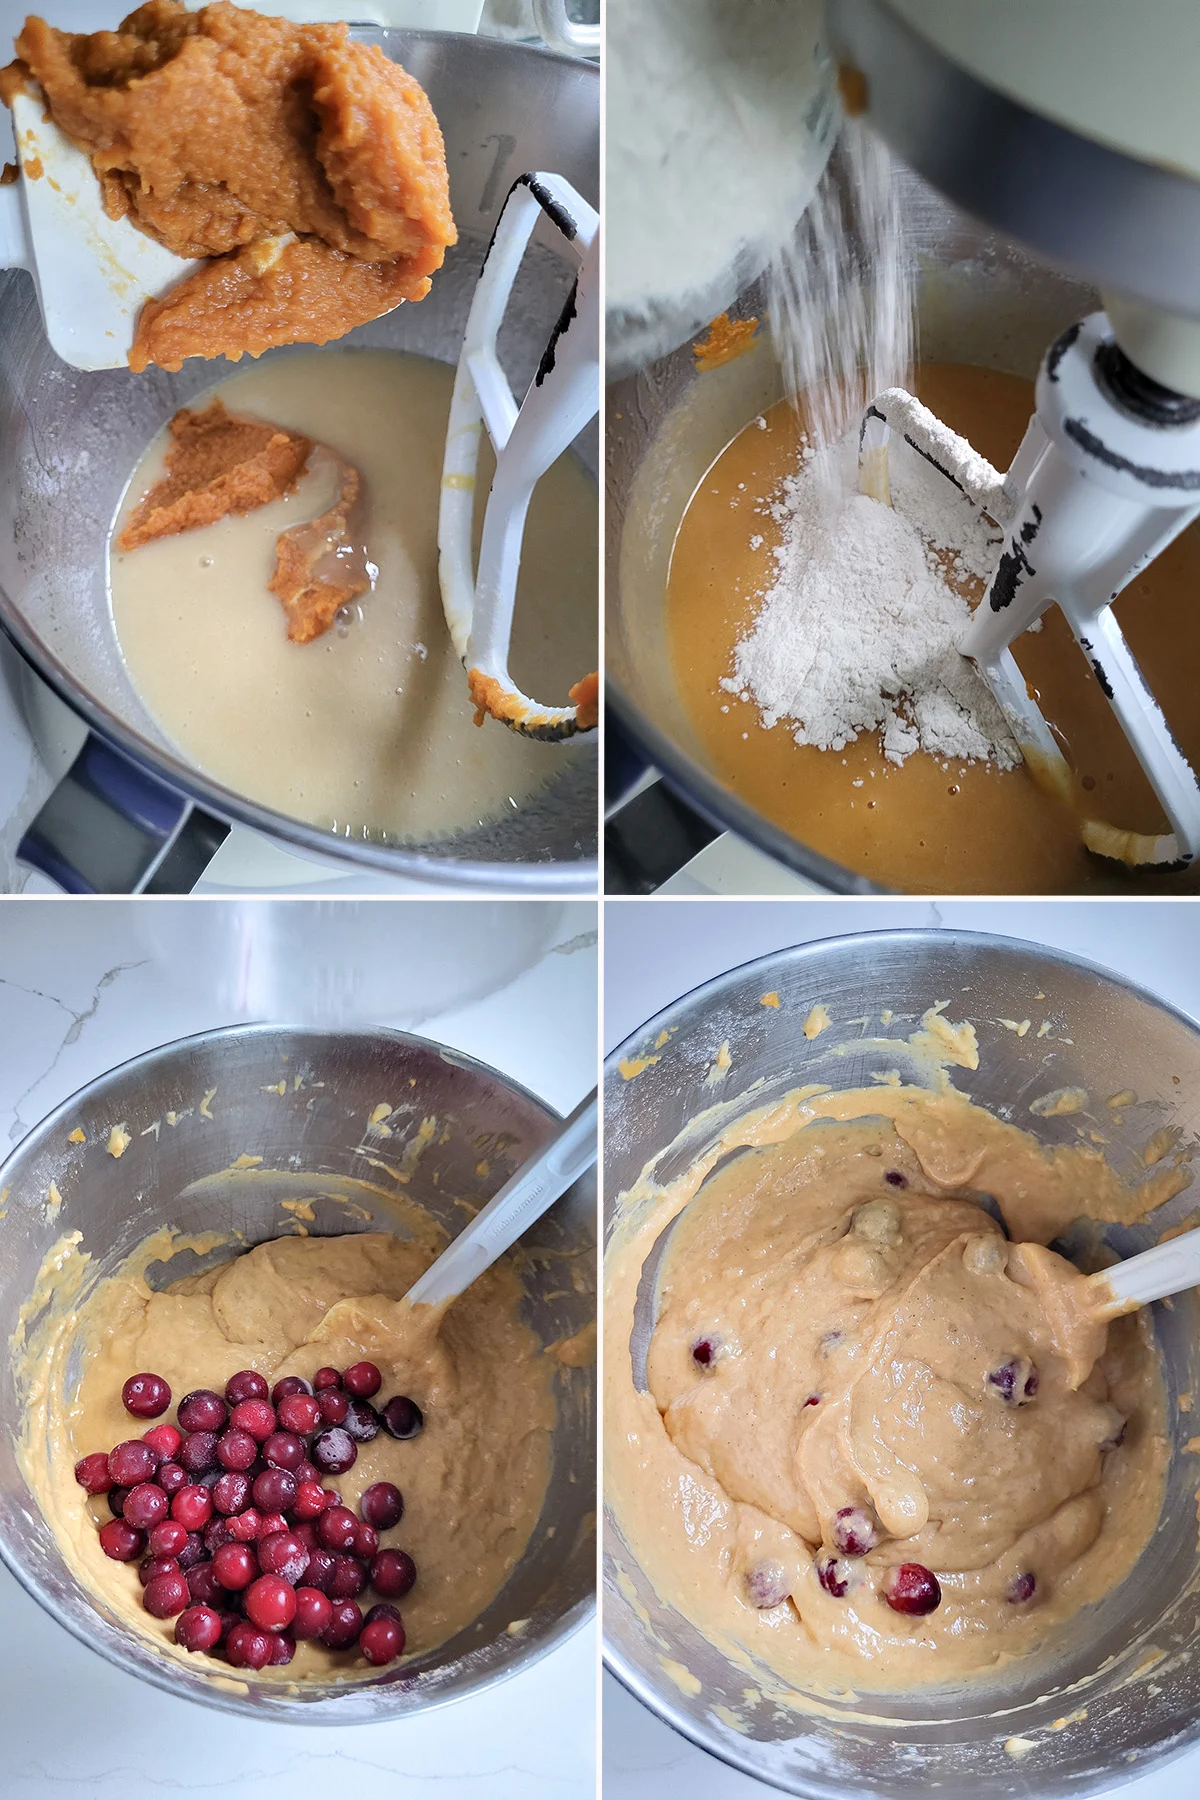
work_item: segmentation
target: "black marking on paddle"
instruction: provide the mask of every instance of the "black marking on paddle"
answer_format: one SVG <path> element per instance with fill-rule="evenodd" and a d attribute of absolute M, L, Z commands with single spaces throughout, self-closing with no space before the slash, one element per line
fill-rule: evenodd
<path fill-rule="evenodd" d="M 559 340 L 577 314 L 578 278 L 571 288 L 542 357 L 534 381 L 535 387 L 540 387 L 555 366 L 556 352 Z"/>
<path fill-rule="evenodd" d="M 1082 328 L 1082 321 L 1077 321 L 1064 332 L 1051 347 L 1046 356 L 1045 369 L 1047 378 L 1050 382 L 1057 383 L 1059 379 L 1059 367 L 1068 350 L 1074 345 Z"/>
<path fill-rule="evenodd" d="M 484 258 L 485 264 L 494 247 L 500 222 L 508 202 L 518 187 L 526 186 L 537 200 L 542 209 L 557 228 L 569 241 L 574 241 L 578 234 L 578 223 L 568 210 L 534 174 L 524 173 L 514 180 L 500 209 Z"/>
<path fill-rule="evenodd" d="M 1021 527 L 1019 537 L 1015 534 L 1010 538 L 1008 547 L 1002 554 L 988 594 L 988 605 L 993 612 L 1000 612 L 1012 603 L 1022 582 L 1036 573 L 1023 546 L 1033 543 L 1040 528 L 1042 517 L 1040 508 L 1035 505 L 1031 508 L 1031 515 Z"/>
<path fill-rule="evenodd" d="M 1100 439 L 1080 420 L 1069 418 L 1064 421 L 1063 430 L 1084 451 L 1106 466 L 1120 472 L 1130 474 L 1149 488 L 1181 490 L 1200 493 L 1200 469 L 1175 472 L 1156 469 L 1136 464 L 1120 456 Z"/>
<path fill-rule="evenodd" d="M 1114 697 L 1113 689 L 1103 666 L 1090 641 L 1082 636 L 1079 641 L 1082 648 L 1089 661 L 1098 683 L 1106 698 L 1111 701 Z"/>

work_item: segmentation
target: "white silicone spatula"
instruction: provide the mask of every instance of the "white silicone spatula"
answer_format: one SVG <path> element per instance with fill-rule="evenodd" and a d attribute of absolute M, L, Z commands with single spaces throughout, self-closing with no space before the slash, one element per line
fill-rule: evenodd
<path fill-rule="evenodd" d="M 1096 1314 L 1102 1318 L 1113 1318 L 1200 1284 L 1200 1229 L 1194 1229 L 1087 1278 L 1088 1284 L 1094 1294 Z"/>
<path fill-rule="evenodd" d="M 562 1124 L 558 1131 L 493 1197 L 406 1294 L 409 1304 L 444 1304 L 463 1292 L 596 1161 L 597 1152 L 597 1097 L 595 1089 Z"/>

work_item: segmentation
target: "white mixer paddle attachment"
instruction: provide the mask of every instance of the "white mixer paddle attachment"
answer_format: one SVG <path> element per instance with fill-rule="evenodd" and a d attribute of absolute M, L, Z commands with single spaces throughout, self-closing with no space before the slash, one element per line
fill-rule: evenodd
<path fill-rule="evenodd" d="M 594 738 L 597 722 L 598 676 L 586 675 L 570 689 L 571 705 L 546 706 L 522 694 L 508 671 L 508 659 L 519 566 L 528 507 L 536 483 L 599 412 L 599 216 L 566 181 L 553 174 L 521 175 L 506 199 L 473 298 L 457 372 L 447 433 L 438 528 L 440 586 L 453 646 L 465 666 L 479 724 L 487 714 L 524 736 L 548 742 Z M 542 215 L 554 225 L 579 260 L 579 272 L 531 385 L 518 408 L 497 354 L 497 338 L 530 235 Z M 477 570 L 473 553 L 474 503 L 481 434 L 486 429 L 496 454 L 496 468 L 487 505 Z"/>

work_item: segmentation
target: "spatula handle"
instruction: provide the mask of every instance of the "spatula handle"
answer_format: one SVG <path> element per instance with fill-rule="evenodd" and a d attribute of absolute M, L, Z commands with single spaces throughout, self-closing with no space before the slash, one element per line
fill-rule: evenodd
<path fill-rule="evenodd" d="M 1108 1316 L 1115 1316 L 1200 1284 L 1200 1229 L 1194 1229 L 1088 1278 L 1100 1309 Z"/>

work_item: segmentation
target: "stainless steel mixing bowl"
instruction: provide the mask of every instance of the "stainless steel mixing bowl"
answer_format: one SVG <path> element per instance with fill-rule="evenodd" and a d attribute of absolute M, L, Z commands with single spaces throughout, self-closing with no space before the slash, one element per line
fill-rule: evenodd
<path fill-rule="evenodd" d="M 1140 1149 L 1159 1126 L 1176 1126 L 1189 1146 L 1200 1138 L 1200 1028 L 1146 991 L 1080 960 L 1009 939 L 951 931 L 897 931 L 819 940 L 737 968 L 676 1001 L 608 1059 L 605 1095 L 605 1186 L 609 1232 L 619 1197 L 651 1162 L 658 1182 L 670 1181 L 730 1121 L 808 1081 L 855 1088 L 896 1067 L 911 1080 L 923 1078 L 883 1037 L 906 1037 L 927 1007 L 944 999 L 951 1019 L 971 1018 L 981 1043 L 979 1071 L 952 1070 L 956 1087 L 1049 1144 L 1075 1143 L 1080 1117 L 1041 1118 L 1028 1111 L 1036 1096 L 1071 1085 L 1088 1089 L 1114 1164 L 1127 1173 L 1144 1172 Z M 1196 1460 L 1181 1449 L 1197 1428 L 1178 1407 L 1180 1393 L 1200 1392 L 1200 1313 L 1194 1292 L 1152 1312 L 1169 1394 L 1169 1427 L 1176 1445 L 1159 1530 L 1126 1582 L 1063 1629 L 1050 1650 L 984 1681 L 893 1698 L 869 1694 L 814 1717 L 745 1695 L 754 1678 L 728 1661 L 683 1616 L 662 1602 L 627 1547 L 611 1510 L 606 1518 L 604 1608 L 607 1661 L 635 1696 L 702 1748 L 786 1792 L 828 1800 L 941 1792 L 986 1800 L 1021 1793 L 1037 1800 L 1095 1794 L 1174 1755 L 1200 1740 L 1200 1568 L 1196 1532 Z M 1121 1256 L 1147 1247 L 1196 1203 L 1186 1190 L 1145 1225 L 1105 1233 Z M 715 1099 L 705 1074 L 724 1041 L 733 1060 L 719 1107 L 683 1145 L 678 1134 Z M 673 1033 L 657 1064 L 626 1082 L 616 1063 L 643 1050 L 665 1030 Z M 810 1042 L 801 1032 L 808 1010 L 825 1003 L 835 1025 Z M 663 1667 L 668 1658 L 694 1672 L 701 1690 L 685 1695 Z M 1114 1111 L 1104 1101 L 1130 1088 L 1138 1102 Z M 999 1022 L 1028 1019 L 1034 1027 L 1022 1037 Z M 742 1717 L 742 1731 L 721 1722 L 718 1706 Z M 759 997 L 775 989 L 780 1009 L 763 1008 Z M 885 1029 L 878 1015 L 887 1007 L 896 1015 Z"/>
<path fill-rule="evenodd" d="M 111 774 L 97 781 L 110 805 L 143 823 L 193 800 L 223 821 L 237 821 L 326 860 L 444 884 L 521 892 L 595 891 L 597 794 L 594 752 L 545 750 L 556 774 L 545 791 L 511 817 L 444 841 L 400 846 L 347 839 L 277 813 L 203 775 L 175 749 L 137 695 L 122 661 L 105 590 L 105 538 L 124 484 L 146 445 L 176 409 L 213 384 L 227 365 L 190 360 L 180 374 L 79 373 L 58 361 L 46 341 L 32 284 L 25 272 L 0 272 L 0 624 L 40 675 L 102 739 L 166 784 L 166 793 L 148 799 Z M 566 177 L 592 204 L 598 204 L 599 75 L 591 64 L 518 45 L 454 34 L 367 30 L 355 34 L 399 59 L 427 91 L 443 128 L 458 237 L 427 299 L 350 333 L 344 345 L 405 350 L 455 363 L 479 267 L 511 182 L 525 170 L 552 170 Z M 531 380 L 574 277 L 557 233 L 540 225 L 518 281 L 499 349 L 519 393 Z M 592 430 L 573 447 L 590 471 L 596 471 L 597 433 Z M 82 838 L 89 821 L 75 813 L 56 832 Z M 120 841 L 123 821 L 109 816 L 108 837 Z M 580 597 L 563 593 L 564 609 Z M 60 788 L 59 807 L 73 795 Z"/>
<path fill-rule="evenodd" d="M 455 1197 L 480 1204 L 547 1138 L 555 1117 L 539 1100 L 496 1071 L 427 1040 L 381 1030 L 335 1033 L 263 1025 L 211 1032 L 148 1052 L 93 1082 L 59 1107 L 22 1141 L 0 1171 L 7 1213 L 0 1239 L 0 1330 L 7 1345 L 45 1255 L 62 1233 L 77 1230 L 96 1259 L 96 1279 L 110 1273 L 152 1230 L 166 1223 L 186 1231 L 242 1232 L 248 1245 L 279 1235 L 292 1223 L 278 1201 L 300 1194 L 315 1205 L 314 1234 L 403 1228 L 381 1194 L 370 1199 L 371 1223 L 324 1195 L 344 1193 L 346 1179 L 389 1184 L 368 1157 L 398 1162 L 408 1137 L 430 1113 L 455 1129 L 424 1149 L 403 1192 L 455 1233 L 464 1219 Z M 530 1544 L 502 1591 L 473 1625 L 440 1647 L 358 1685 L 312 1684 L 289 1694 L 252 1679 L 245 1694 L 219 1688 L 198 1669 L 169 1660 L 96 1604 L 68 1569 L 18 1465 L 14 1449 L 24 1404 L 10 1357 L 0 1377 L 0 1555 L 29 1592 L 80 1640 L 163 1690 L 237 1712 L 296 1723 L 343 1724 L 404 1716 L 467 1694 L 532 1664 L 565 1638 L 592 1609 L 595 1580 L 594 1370 L 565 1370 L 555 1383 L 558 1410 L 549 1490 Z M 526 1236 L 525 1242 L 566 1254 L 587 1277 L 577 1293 L 556 1253 L 530 1267 L 523 1316 L 546 1345 L 580 1330 L 594 1318 L 595 1183 L 590 1176 L 577 1183 Z M 188 1250 L 148 1273 L 161 1286 L 229 1255 L 221 1249 L 202 1261 Z M 366 1138 L 365 1121 L 383 1098 L 400 1108 L 391 1138 Z M 133 1141 L 118 1162 L 104 1150 L 111 1125 L 124 1121 Z M 230 1169 L 242 1155 L 263 1157 L 264 1179 Z M 57 1220 L 47 1221 L 44 1202 L 53 1180 L 64 1202 Z M 67 1141 L 76 1126 L 86 1132 L 86 1146 Z M 517 1617 L 529 1622 L 520 1634 L 505 1629 Z M 173 1128 L 159 1128 L 168 1110 L 179 1115 Z M 485 1154 L 491 1173 L 483 1178 L 475 1167 Z M 211 1088 L 211 1120 L 199 1111 Z"/>

